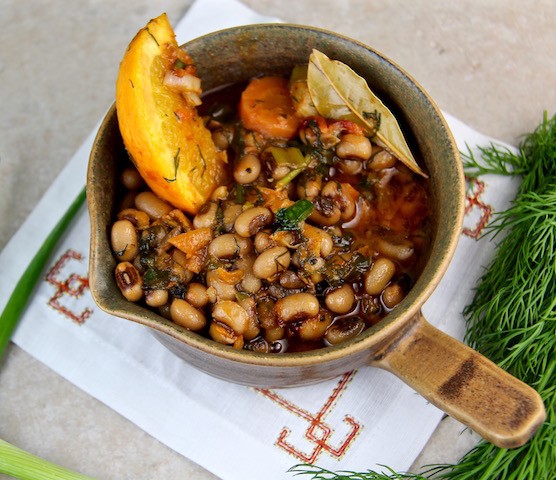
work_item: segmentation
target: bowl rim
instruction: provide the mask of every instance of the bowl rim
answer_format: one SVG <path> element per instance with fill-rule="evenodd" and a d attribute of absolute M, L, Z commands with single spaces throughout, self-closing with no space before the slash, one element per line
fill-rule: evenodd
<path fill-rule="evenodd" d="M 227 28 L 205 34 L 184 43 L 183 47 L 223 35 L 231 35 L 237 32 L 255 32 L 261 29 L 291 30 L 312 32 L 343 41 L 369 52 L 393 68 L 422 95 L 436 119 L 437 127 L 441 129 L 448 144 L 455 164 L 456 176 L 461 198 L 456 216 L 453 220 L 454 229 L 443 249 L 443 256 L 431 274 L 427 283 L 423 285 L 423 274 L 428 265 L 434 260 L 429 258 L 421 274 L 407 295 L 398 306 L 377 324 L 368 328 L 356 337 L 340 344 L 302 352 L 287 352 L 282 354 L 262 353 L 235 349 L 185 329 L 140 305 L 144 315 L 131 313 L 129 308 L 114 307 L 114 303 L 108 304 L 106 296 L 99 294 L 105 286 L 102 278 L 97 277 L 98 256 L 94 248 L 98 248 L 100 233 L 94 227 L 100 213 L 91 207 L 91 199 L 88 195 L 91 230 L 90 259 L 90 290 L 96 304 L 103 310 L 111 315 L 133 321 L 170 336 L 179 342 L 192 348 L 234 362 L 263 366 L 278 366 L 289 367 L 318 365 L 326 361 L 334 361 L 346 356 L 346 353 L 355 354 L 370 351 L 372 346 L 388 341 L 401 332 L 402 327 L 419 313 L 422 306 L 435 289 L 447 270 L 458 244 L 463 221 L 465 192 L 464 176 L 458 148 L 448 125 L 442 113 L 434 101 L 419 83 L 401 67 L 383 54 L 368 45 L 344 35 L 322 28 L 290 23 L 262 23 Z M 100 141 L 105 131 L 116 116 L 116 107 L 114 102 L 103 119 L 97 132 L 90 155 L 87 177 L 87 186 L 89 190 L 95 159 L 98 155 Z M 131 305 L 123 296 L 118 304 Z M 457 186 L 452 186 L 455 192 Z"/>

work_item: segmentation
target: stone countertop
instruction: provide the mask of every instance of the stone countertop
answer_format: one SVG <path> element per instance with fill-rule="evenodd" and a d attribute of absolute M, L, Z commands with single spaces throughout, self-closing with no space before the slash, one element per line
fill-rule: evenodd
<path fill-rule="evenodd" d="M 332 1 L 243 0 L 252 8 L 288 22 L 322 27 L 355 38 L 379 50 L 407 71 L 425 88 L 440 107 L 482 133 L 515 145 L 541 121 L 545 109 L 551 116 L 556 110 L 556 60 L 554 56 L 556 5 L 552 0 L 471 0 L 453 1 L 353 0 Z M 190 6 L 190 0 L 137 0 L 133 2 L 46 0 L 2 0 L 0 22 L 0 246 L 3 248 L 113 100 L 118 64 L 132 36 L 151 18 L 165 11 L 174 24 Z M 104 405 L 96 401 L 12 344 L 0 369 L 0 438 L 48 459 L 100 479 L 192 478 L 210 479 L 217 478 L 171 450 Z M 472 435 L 460 435 L 463 427 L 450 419 L 443 422 L 414 466 L 440 462 L 454 462 L 473 445 Z"/>

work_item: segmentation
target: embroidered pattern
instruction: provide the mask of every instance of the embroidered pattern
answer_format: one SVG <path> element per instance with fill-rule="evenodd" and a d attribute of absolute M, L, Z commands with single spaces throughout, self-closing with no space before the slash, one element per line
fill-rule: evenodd
<path fill-rule="evenodd" d="M 77 261 L 81 262 L 84 257 L 79 253 L 71 249 L 69 249 L 57 260 L 46 276 L 46 281 L 56 288 L 54 295 L 49 299 L 48 304 L 61 314 L 66 316 L 78 324 L 82 324 L 90 317 L 93 312 L 91 308 L 86 308 L 79 313 L 76 313 L 62 303 L 62 299 L 67 296 L 75 298 L 80 298 L 88 288 L 89 284 L 88 278 L 80 275 L 76 273 L 72 273 L 65 278 L 60 278 L 70 262 Z"/>
<path fill-rule="evenodd" d="M 284 427 L 280 433 L 275 444 L 301 461 L 308 463 L 314 463 L 324 451 L 339 460 L 344 455 L 363 426 L 350 415 L 345 415 L 343 421 L 349 426 L 349 431 L 337 445 L 331 444 L 334 428 L 325 422 L 325 418 L 329 415 L 334 408 L 340 396 L 346 389 L 355 372 L 351 372 L 343 375 L 332 392 L 318 412 L 313 413 L 289 401 L 271 389 L 256 389 L 263 395 L 295 415 L 308 422 L 308 426 L 304 434 L 305 438 L 315 446 L 308 452 L 303 451 L 288 440 L 292 432 L 290 428 Z"/>
<path fill-rule="evenodd" d="M 475 239 L 479 239 L 484 229 L 488 223 L 492 214 L 492 207 L 483 202 L 481 197 L 485 190 L 485 184 L 482 180 L 466 178 L 469 187 L 466 194 L 465 217 L 462 234 Z"/>

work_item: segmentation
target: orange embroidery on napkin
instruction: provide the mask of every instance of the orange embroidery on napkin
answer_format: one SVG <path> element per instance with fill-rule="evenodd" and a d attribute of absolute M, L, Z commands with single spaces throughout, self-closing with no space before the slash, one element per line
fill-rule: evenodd
<path fill-rule="evenodd" d="M 331 394 L 317 413 L 313 413 L 289 401 L 274 391 L 267 389 L 257 389 L 260 393 L 295 415 L 307 421 L 309 425 L 304 434 L 305 438 L 316 446 L 309 452 L 305 452 L 288 441 L 291 431 L 287 426 L 282 429 L 276 442 L 277 446 L 302 461 L 308 463 L 314 463 L 324 451 L 338 459 L 344 455 L 362 427 L 351 415 L 345 415 L 343 421 L 348 424 L 350 430 L 337 446 L 333 446 L 329 442 L 334 432 L 333 428 L 324 421 L 334 408 L 340 396 L 355 373 L 351 372 L 342 376 Z"/>
<path fill-rule="evenodd" d="M 477 179 L 470 179 L 466 177 L 469 187 L 466 196 L 465 214 L 466 220 L 469 219 L 475 224 L 472 226 L 463 226 L 462 234 L 475 239 L 479 239 L 491 216 L 493 209 L 482 201 L 481 197 L 485 190 L 485 183 Z"/>
<path fill-rule="evenodd" d="M 60 279 L 59 277 L 64 269 L 70 261 L 82 261 L 84 257 L 76 251 L 69 249 L 57 260 L 46 276 L 46 281 L 57 288 L 54 294 L 49 300 L 47 304 L 60 313 L 68 317 L 77 323 L 82 324 L 90 317 L 93 312 L 90 308 L 85 308 L 81 313 L 76 313 L 61 303 L 61 299 L 67 295 L 76 298 L 80 298 L 89 286 L 88 278 L 72 272 L 66 279 Z"/>

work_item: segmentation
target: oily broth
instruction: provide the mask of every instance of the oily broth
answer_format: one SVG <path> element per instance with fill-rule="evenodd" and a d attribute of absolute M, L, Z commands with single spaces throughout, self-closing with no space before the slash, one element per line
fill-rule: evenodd
<path fill-rule="evenodd" d="M 353 217 L 332 226 L 323 226 L 310 220 L 306 222 L 326 231 L 333 241 L 333 253 L 324 257 L 323 275 L 307 275 L 305 288 L 283 288 L 276 278 L 272 283 L 262 278 L 260 290 L 254 294 L 237 289 L 237 302 L 246 295 L 259 300 L 263 298 L 275 303 L 284 296 L 309 291 L 318 299 L 320 306 L 318 316 L 321 322 L 330 324 L 326 330 L 333 326 L 356 324 L 357 330 L 361 331 L 377 323 L 395 307 L 386 305 L 382 294 L 369 296 L 365 287 L 365 275 L 378 257 L 388 256 L 388 249 L 399 252 L 397 257 L 389 256 L 396 268 L 386 286 L 397 285 L 404 296 L 410 290 L 421 271 L 430 240 L 430 219 L 428 185 L 425 179 L 413 173 L 399 161 L 383 169 L 373 170 L 364 165 L 361 172 L 356 174 L 347 172 L 341 168 L 341 160 L 332 154 L 328 163 L 317 167 L 322 185 L 332 182 L 351 185 L 359 193 Z M 203 103 L 199 108 L 199 114 L 207 118 L 207 126 L 215 131 L 223 126 L 234 133 L 228 150 L 230 172 L 227 198 L 219 200 L 222 204 L 236 201 L 238 188 L 233 179 L 232 171 L 237 162 L 245 142 L 237 111 L 240 95 L 248 83 L 242 82 L 213 90 L 203 95 Z M 234 347 L 270 353 L 298 352 L 331 346 L 325 335 L 317 339 L 304 339 L 299 335 L 308 319 L 304 318 L 287 322 L 282 327 L 284 336 L 277 338 L 262 327 L 258 334 Z M 257 188 L 272 188 L 272 158 L 261 153 L 262 172 L 257 181 L 242 187 L 244 200 L 255 204 L 261 200 Z M 171 320 L 170 305 L 173 298 L 186 298 L 189 283 L 207 284 L 207 272 L 207 268 L 191 276 L 190 281 L 169 286 L 169 299 L 166 304 L 154 309 Z M 352 308 L 347 312 L 335 313 L 326 308 L 326 297 L 343 285 L 349 285 L 353 292 L 354 300 Z M 212 303 L 208 302 L 205 306 L 199 308 L 207 318 L 207 325 L 197 332 L 211 338 L 210 323 Z M 293 180 L 287 188 L 289 198 L 293 201 L 300 200 L 294 186 L 308 177 L 305 172 Z M 218 265 L 224 269 L 234 270 L 233 262 L 223 261 Z M 295 139 L 286 145 L 304 149 L 301 140 Z M 351 263 L 353 268 L 334 270 L 335 264 Z M 260 317 L 259 303 L 256 299 L 256 306 L 249 314 Z M 216 267 L 209 258 L 205 260 L 208 269 Z M 273 222 L 265 227 L 272 233 L 276 226 Z M 302 268 L 291 266 L 292 270 L 301 276 Z M 277 144 L 282 148 L 285 141 L 279 140 Z M 336 272 L 333 276 L 327 275 L 328 270 Z M 352 261 L 356 251 L 360 257 Z M 142 259 L 136 264 L 141 267 Z"/>

